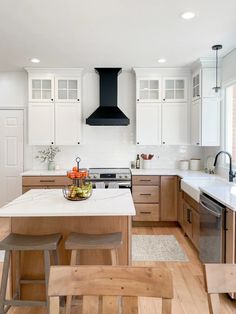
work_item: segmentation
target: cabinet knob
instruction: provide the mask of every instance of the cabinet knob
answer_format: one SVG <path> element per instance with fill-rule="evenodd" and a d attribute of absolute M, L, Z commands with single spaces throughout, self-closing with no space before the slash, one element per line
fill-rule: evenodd
<path fill-rule="evenodd" d="M 136 100 L 139 101 L 139 99 Z"/>
<path fill-rule="evenodd" d="M 54 142 L 51 142 L 51 144 L 54 144 Z"/>
<path fill-rule="evenodd" d="M 163 99 L 164 102 L 166 99 Z"/>
<path fill-rule="evenodd" d="M 55 100 L 53 99 L 52 97 L 51 101 Z"/>
<path fill-rule="evenodd" d="M 199 145 L 201 143 L 197 142 L 196 145 Z"/>
<path fill-rule="evenodd" d="M 162 143 L 165 144 L 164 140 Z"/>
<path fill-rule="evenodd" d="M 139 142 L 136 143 L 139 144 Z"/>
<path fill-rule="evenodd" d="M 80 144 L 80 142 L 77 143 Z"/>
<path fill-rule="evenodd" d="M 80 101 L 80 99 L 77 99 L 77 101 Z"/>

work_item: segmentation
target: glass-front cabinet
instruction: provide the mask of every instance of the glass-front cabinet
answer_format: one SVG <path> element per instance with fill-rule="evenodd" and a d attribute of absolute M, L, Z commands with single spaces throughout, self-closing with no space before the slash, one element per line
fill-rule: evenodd
<path fill-rule="evenodd" d="M 187 101 L 187 82 L 186 78 L 176 77 L 170 78 L 172 77 L 168 78 L 164 78 L 163 81 L 163 101 L 170 102 L 178 102 Z"/>
<path fill-rule="evenodd" d="M 139 78 L 137 81 L 137 101 L 140 102 L 160 102 L 161 100 L 161 79 L 159 78 Z"/>
<path fill-rule="evenodd" d="M 79 78 L 73 78 L 75 77 L 70 78 L 66 77 L 55 78 L 55 95 L 56 101 L 61 102 L 79 102 L 80 100 L 80 82 Z"/>
<path fill-rule="evenodd" d="M 195 73 L 194 73 L 192 77 L 192 99 L 193 101 L 199 99 L 201 96 L 201 80 L 200 71 Z"/>
<path fill-rule="evenodd" d="M 41 78 L 43 77 L 33 77 L 29 79 L 29 101 L 34 102 L 53 102 L 54 100 L 54 79 L 49 77 Z"/>

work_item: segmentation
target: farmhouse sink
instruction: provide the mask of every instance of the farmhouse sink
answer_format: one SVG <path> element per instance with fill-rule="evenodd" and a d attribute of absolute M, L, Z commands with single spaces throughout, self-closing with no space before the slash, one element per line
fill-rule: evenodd
<path fill-rule="evenodd" d="M 215 177 L 193 177 L 191 178 L 182 179 L 181 182 L 181 189 L 189 195 L 198 202 L 199 202 L 200 194 L 200 189 L 201 187 L 212 186 L 218 186 L 225 185 L 225 180 Z"/>

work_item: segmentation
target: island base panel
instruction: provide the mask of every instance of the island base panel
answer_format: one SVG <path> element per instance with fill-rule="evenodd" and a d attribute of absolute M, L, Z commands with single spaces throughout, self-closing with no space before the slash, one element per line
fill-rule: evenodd
<path fill-rule="evenodd" d="M 131 217 L 126 216 L 92 217 L 87 217 L 29 217 L 12 218 L 11 225 L 12 232 L 26 234 L 37 235 L 41 235 L 59 232 L 64 236 L 59 248 L 60 264 L 67 265 L 70 263 L 70 251 L 65 250 L 64 247 L 65 240 L 70 232 L 87 233 L 101 233 L 122 232 L 123 238 L 123 245 L 118 250 L 119 265 L 130 265 L 131 247 Z M 43 252 L 21 252 L 21 276 L 25 279 L 44 279 L 44 271 Z M 110 250 L 99 250 L 91 251 L 80 250 L 79 263 L 88 265 L 99 264 L 111 264 Z M 29 300 L 43 300 L 45 297 L 45 292 L 44 285 L 29 284 L 21 286 L 21 298 Z M 13 291 L 13 296 L 15 289 L 15 278 L 16 260 L 13 253 L 12 265 Z"/>

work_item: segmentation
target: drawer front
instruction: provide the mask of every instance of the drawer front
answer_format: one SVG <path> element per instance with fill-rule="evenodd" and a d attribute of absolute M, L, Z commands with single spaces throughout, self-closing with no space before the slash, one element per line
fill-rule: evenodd
<path fill-rule="evenodd" d="M 65 176 L 38 176 L 32 177 L 34 176 L 30 176 L 28 177 L 24 177 L 22 178 L 22 182 L 23 186 L 62 186 L 72 184 L 72 180 L 68 178 Z"/>
<path fill-rule="evenodd" d="M 132 176 L 132 185 L 138 185 L 143 186 L 147 185 L 156 186 L 160 185 L 160 176 Z"/>
<path fill-rule="evenodd" d="M 159 221 L 159 204 L 135 204 L 136 214 L 137 215 L 133 217 L 133 221 Z"/>
<path fill-rule="evenodd" d="M 159 201 L 159 187 L 157 186 L 133 186 L 132 191 L 133 198 L 134 202 L 141 203 L 158 203 Z"/>

